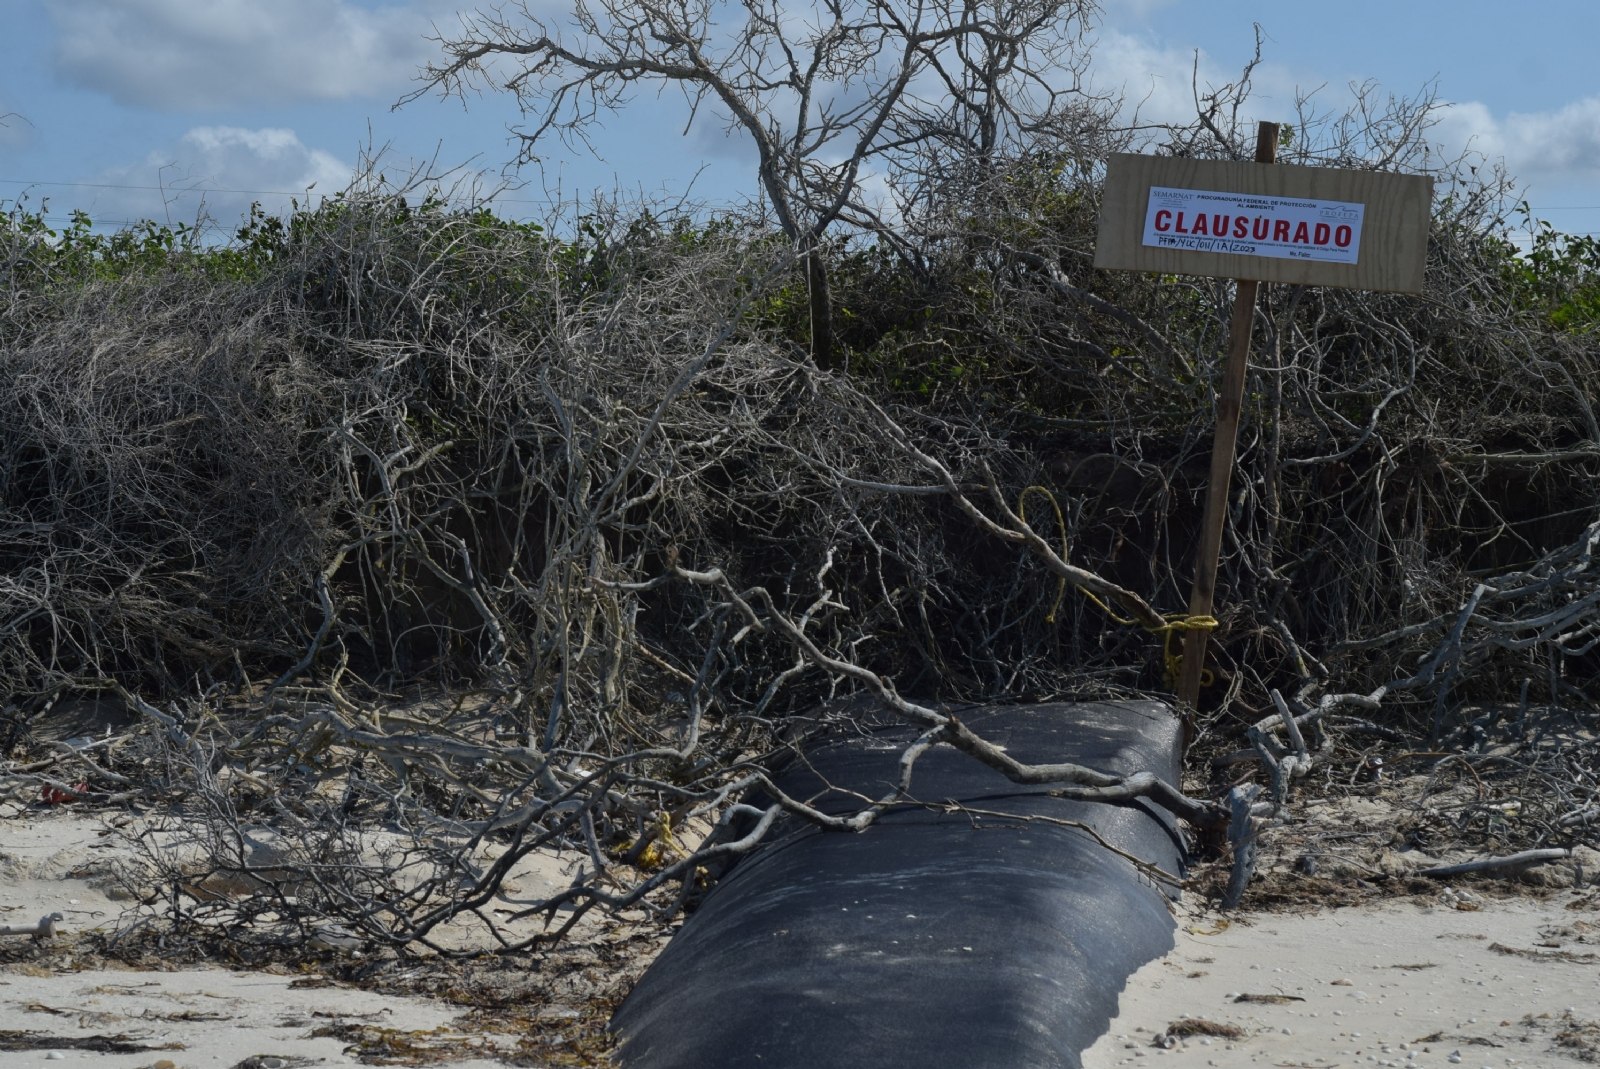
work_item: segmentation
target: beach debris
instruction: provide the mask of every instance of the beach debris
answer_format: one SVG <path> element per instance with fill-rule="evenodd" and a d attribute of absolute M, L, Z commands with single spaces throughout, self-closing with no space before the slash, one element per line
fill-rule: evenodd
<path fill-rule="evenodd" d="M 1600 806 L 1590 806 L 1567 814 L 1557 820 L 1557 827 L 1568 828 L 1600 822 Z"/>
<path fill-rule="evenodd" d="M 89 790 L 86 782 L 79 782 L 69 786 L 62 784 L 46 782 L 40 793 L 40 799 L 43 803 L 54 805 L 65 804 L 77 801 Z"/>
<path fill-rule="evenodd" d="M 314 931 L 309 944 L 319 949 L 344 950 L 358 950 L 363 946 L 365 941 L 361 936 L 338 924 L 329 923 L 318 926 Z"/>
<path fill-rule="evenodd" d="M 20 925 L 0 925 L 0 935 L 28 935 L 36 942 L 43 942 L 54 938 L 57 933 L 56 925 L 65 921 L 62 912 L 53 912 L 42 917 L 36 924 Z"/>
<path fill-rule="evenodd" d="M 1558 1046 L 1579 1052 L 1579 1056 L 1587 1060 L 1593 1060 L 1600 1057 L 1600 1023 L 1577 1018 L 1570 1007 L 1563 1015 L 1560 1023 L 1562 1027 L 1555 1037 L 1555 1042 Z"/>
<path fill-rule="evenodd" d="M 1434 879 L 1511 868 L 1519 868 L 1572 857 L 1572 850 L 1563 848 L 1548 848 L 1525 851 L 1508 856 L 1487 858 L 1453 865 L 1439 866 L 1419 870 L 1415 875 Z"/>
<path fill-rule="evenodd" d="M 443 1027 L 431 1030 L 408 1030 L 382 1027 L 366 1024 L 342 1022 L 313 1029 L 311 1036 L 334 1038 L 350 1044 L 345 1051 L 369 1063 L 390 1064 L 425 1064 L 456 1059 L 494 1058 L 504 1049 L 486 1035 L 467 1033 Z"/>
<path fill-rule="evenodd" d="M 128 1034 L 75 1036 L 65 1036 L 32 1031 L 0 1030 L 0 1051 L 62 1050 L 73 1049 L 100 1053 L 129 1054 L 186 1049 L 182 1043 L 148 1044 Z"/>
<path fill-rule="evenodd" d="M 1600 962 L 1600 954 L 1592 952 L 1580 952 L 1561 950 L 1542 950 L 1518 948 L 1505 945 L 1498 942 L 1489 943 L 1489 949 L 1501 954 L 1539 960 L 1558 961 L 1580 963 L 1589 963 Z"/>
<path fill-rule="evenodd" d="M 1259 835 L 1266 823 L 1255 811 L 1255 800 L 1262 790 L 1259 784 L 1246 784 L 1233 787 L 1227 795 L 1231 817 L 1228 829 L 1229 842 L 1233 850 L 1233 863 L 1228 884 L 1221 901 L 1221 908 L 1227 911 L 1237 907 L 1254 872 L 1257 859 Z"/>
<path fill-rule="evenodd" d="M 1165 1035 L 1176 1037 L 1203 1036 L 1237 1039 L 1245 1036 L 1245 1030 L 1239 1026 L 1227 1023 L 1220 1023 L 1201 1018 L 1184 1017 L 1171 1022 L 1167 1027 Z"/>

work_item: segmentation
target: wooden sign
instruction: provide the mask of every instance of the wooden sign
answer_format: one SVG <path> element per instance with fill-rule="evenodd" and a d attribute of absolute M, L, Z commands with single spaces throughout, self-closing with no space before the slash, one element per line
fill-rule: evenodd
<path fill-rule="evenodd" d="M 1418 293 L 1423 289 L 1432 197 L 1430 177 L 1275 164 L 1279 124 L 1260 121 L 1253 163 L 1120 154 L 1109 159 L 1098 230 L 1095 268 L 1235 278 L 1236 285 L 1227 356 L 1216 393 L 1216 431 L 1188 614 L 1173 624 L 1185 632 L 1176 694 L 1190 712 L 1198 708 L 1209 634 L 1219 623 L 1212 613 L 1258 291 L 1262 281 Z M 1186 746 L 1193 718 L 1186 713 Z"/>
<path fill-rule="evenodd" d="M 1095 268 L 1252 279 L 1260 281 L 1419 293 L 1423 286 L 1432 196 L 1431 177 L 1315 167 L 1119 154 L 1110 157 L 1101 209 Z"/>

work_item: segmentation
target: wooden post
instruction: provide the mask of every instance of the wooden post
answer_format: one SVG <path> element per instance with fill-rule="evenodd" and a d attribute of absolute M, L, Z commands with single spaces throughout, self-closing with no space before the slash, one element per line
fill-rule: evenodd
<path fill-rule="evenodd" d="M 805 258 L 808 287 L 809 309 L 813 359 L 818 368 L 823 371 L 834 370 L 834 348 L 831 324 L 831 295 L 826 263 L 823 258 L 823 248 L 820 240 L 815 240 Z"/>
<path fill-rule="evenodd" d="M 1191 617 L 1211 615 L 1228 502 L 1256 302 L 1260 282 L 1238 279 L 1231 320 L 1229 346 L 1217 401 L 1217 415 L 1208 487 L 1197 554 L 1195 578 L 1188 610 Z M 1182 669 L 1178 687 L 1178 698 L 1191 710 L 1197 709 L 1209 635 L 1206 630 L 1189 630 L 1184 633 Z M 1279 124 L 1259 122 L 1255 162 L 1275 163 L 1279 131 Z"/>

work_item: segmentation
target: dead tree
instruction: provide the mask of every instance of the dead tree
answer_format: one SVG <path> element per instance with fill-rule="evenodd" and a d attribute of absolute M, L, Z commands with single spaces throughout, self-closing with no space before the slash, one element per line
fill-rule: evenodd
<path fill-rule="evenodd" d="M 796 6 L 760 0 L 736 4 L 712 0 L 602 0 L 578 5 L 564 25 L 548 24 L 523 1 L 465 17 L 459 33 L 438 38 L 446 58 L 429 66 L 411 99 L 432 90 L 459 96 L 479 87 L 511 93 L 529 122 L 515 131 L 522 144 L 519 162 L 537 160 L 549 135 L 578 141 L 603 114 L 623 107 L 636 86 L 672 87 L 682 92 L 694 117 L 704 108 L 747 139 L 756 151 L 759 188 L 776 222 L 803 260 L 808 288 L 812 354 L 819 367 L 830 369 L 835 359 L 825 235 L 836 224 L 893 236 L 883 200 L 868 189 L 874 176 L 892 184 L 901 172 L 919 170 L 936 158 L 980 163 L 996 159 L 1030 133 L 1059 125 L 1068 114 L 1095 109 L 1076 83 L 1086 55 L 1080 48 L 1092 0 L 1020 0 L 996 5 L 850 0 Z"/>

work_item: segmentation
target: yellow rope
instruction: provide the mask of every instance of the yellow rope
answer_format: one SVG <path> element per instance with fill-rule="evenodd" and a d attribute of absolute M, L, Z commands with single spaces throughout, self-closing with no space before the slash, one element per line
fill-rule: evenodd
<path fill-rule="evenodd" d="M 1183 657 L 1180 646 L 1175 652 L 1173 645 L 1173 636 L 1190 631 L 1214 631 L 1220 624 L 1214 616 L 1206 615 L 1169 614 L 1163 617 L 1165 623 L 1159 627 L 1153 627 L 1135 619 L 1121 617 L 1095 593 L 1079 585 L 1077 589 L 1098 606 L 1113 620 L 1125 626 L 1144 626 L 1149 633 L 1162 635 L 1166 680 L 1169 687 L 1176 688 L 1182 673 Z M 1029 494 L 1037 492 L 1044 495 L 1052 505 L 1061 531 L 1062 559 L 1066 561 L 1068 554 L 1068 540 L 1062 511 L 1050 489 L 1035 485 L 1023 489 L 1018 502 L 1018 517 L 1026 523 L 1025 503 Z M 1054 623 L 1066 588 L 1066 578 L 1062 577 L 1055 600 L 1046 619 L 1046 623 Z M 1201 677 L 1201 687 L 1211 686 L 1215 678 L 1210 669 L 1203 669 Z"/>
<path fill-rule="evenodd" d="M 1211 631 L 1216 629 L 1219 622 L 1215 617 L 1207 615 L 1194 616 L 1174 615 L 1166 618 L 1169 623 L 1160 631 L 1163 635 L 1163 650 L 1167 683 L 1170 689 L 1176 689 L 1182 674 L 1183 656 L 1180 645 L 1176 653 L 1173 649 L 1173 636 L 1186 631 Z M 1210 687 L 1215 681 L 1214 673 L 1207 668 L 1202 668 L 1199 684 L 1203 687 Z"/>

